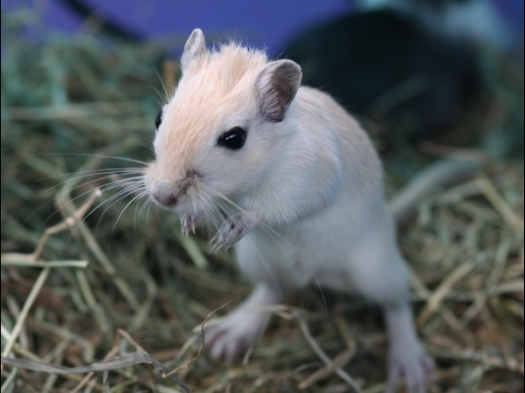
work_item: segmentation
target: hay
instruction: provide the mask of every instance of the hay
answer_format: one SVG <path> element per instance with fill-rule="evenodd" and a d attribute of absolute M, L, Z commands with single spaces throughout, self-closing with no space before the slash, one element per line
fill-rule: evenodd
<path fill-rule="evenodd" d="M 182 237 L 176 217 L 143 210 L 141 202 L 123 212 L 133 197 L 112 199 L 119 191 L 109 186 L 127 177 L 124 169 L 137 164 L 107 157 L 114 156 L 147 161 L 154 117 L 162 100 L 162 87 L 155 70 L 164 70 L 164 80 L 171 85 L 176 78 L 173 63 L 163 61 L 164 44 L 115 44 L 91 37 L 58 37 L 42 31 L 46 39 L 36 45 L 20 39 L 26 26 L 39 20 L 30 10 L 2 14 L 2 154 L 2 315 L 1 319 L 2 357 L 17 358 L 16 368 L 2 364 L 2 392 L 138 392 L 183 392 L 185 384 L 194 392 L 367 392 L 382 392 L 386 343 L 379 310 L 363 301 L 307 289 L 288 301 L 296 307 L 276 307 L 270 329 L 241 365 L 227 368 L 212 363 L 206 356 L 197 356 L 201 342 L 200 326 L 210 312 L 231 301 L 238 303 L 250 290 L 238 278 L 230 253 L 212 254 L 200 236 Z M 433 392 L 522 392 L 524 388 L 523 201 L 523 159 L 506 157 L 490 164 L 484 174 L 433 194 L 420 205 L 417 216 L 400 231 L 400 245 L 410 263 L 413 294 L 421 336 L 439 365 Z M 487 76 L 495 99 L 486 114 L 475 113 L 489 136 L 523 134 L 523 79 L 509 62 L 486 55 Z M 386 163 L 392 193 L 407 180 L 400 175 L 417 169 L 437 155 L 448 155 L 446 147 L 428 145 L 419 150 L 406 147 L 412 158 L 392 157 Z M 30 371 L 29 361 L 43 363 L 49 367 L 81 367 L 132 357 L 141 361 L 121 364 L 108 372 L 62 374 Z M 163 373 L 179 368 L 175 379 L 163 378 Z M 142 363 L 162 362 L 159 369 Z M 91 202 L 102 206 L 88 213 Z M 178 36 L 171 41 L 180 44 Z"/>

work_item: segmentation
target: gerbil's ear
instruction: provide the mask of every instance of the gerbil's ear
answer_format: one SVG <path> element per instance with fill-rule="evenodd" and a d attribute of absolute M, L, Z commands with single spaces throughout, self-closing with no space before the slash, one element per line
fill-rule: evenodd
<path fill-rule="evenodd" d="M 184 51 L 181 57 L 181 65 L 183 70 L 187 68 L 190 63 L 195 59 L 206 53 L 206 49 L 205 38 L 202 30 L 197 28 L 193 30 L 186 43 L 184 47 Z"/>
<path fill-rule="evenodd" d="M 302 80 L 302 72 L 300 66 L 296 63 L 290 60 L 278 60 L 267 64 L 258 75 L 255 82 L 255 87 L 259 106 L 261 114 L 266 121 L 277 123 L 283 121 L 287 110 L 290 104 L 294 98 Z"/>

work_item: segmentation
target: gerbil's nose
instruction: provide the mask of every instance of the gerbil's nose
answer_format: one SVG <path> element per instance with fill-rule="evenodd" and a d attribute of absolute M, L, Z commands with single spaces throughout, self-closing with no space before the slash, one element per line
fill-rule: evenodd
<path fill-rule="evenodd" d="M 168 208 L 172 208 L 176 206 L 177 202 L 177 196 L 169 185 L 169 184 L 162 182 L 156 182 L 152 190 L 151 189 L 151 194 L 152 198 L 162 206 Z"/>
<path fill-rule="evenodd" d="M 154 199 L 161 205 L 165 207 L 174 207 L 177 203 L 177 199 L 175 195 L 171 194 L 166 194 L 154 193 L 156 194 L 152 194 L 153 199 Z"/>

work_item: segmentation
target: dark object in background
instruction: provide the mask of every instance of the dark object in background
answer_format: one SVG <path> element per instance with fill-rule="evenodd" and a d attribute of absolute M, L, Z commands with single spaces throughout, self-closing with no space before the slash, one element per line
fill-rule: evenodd
<path fill-rule="evenodd" d="M 480 80 L 473 48 L 465 42 L 454 40 L 432 32 L 412 17 L 387 9 L 349 15 L 334 20 L 305 32 L 283 50 L 283 56 L 294 60 L 303 66 L 304 83 L 321 89 L 331 94 L 351 112 L 387 122 L 389 131 L 403 134 L 412 139 L 433 137 L 440 131 L 456 123 L 463 110 L 480 89 Z"/>
<path fill-rule="evenodd" d="M 508 0 L 356 0 L 360 10 L 365 11 L 384 9 L 391 9 L 416 18 L 429 29 L 441 35 L 487 44 L 506 51 L 512 51 L 515 46 L 518 33 L 501 14 L 497 3 L 508 3 Z M 519 12 L 519 4 L 514 4 L 515 10 Z"/>
<path fill-rule="evenodd" d="M 82 20 L 87 20 L 91 18 L 94 23 L 97 23 L 101 31 L 107 34 L 111 37 L 126 41 L 134 42 L 141 41 L 143 37 L 131 27 L 120 24 L 116 21 L 112 20 L 97 12 L 93 6 L 82 0 L 59 0 L 63 5 L 67 7 Z"/>

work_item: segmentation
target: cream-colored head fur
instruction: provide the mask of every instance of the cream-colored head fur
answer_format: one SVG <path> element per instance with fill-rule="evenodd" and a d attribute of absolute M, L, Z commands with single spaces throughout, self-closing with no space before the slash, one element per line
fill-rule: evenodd
<path fill-rule="evenodd" d="M 206 50 L 203 32 L 197 28 L 188 39 L 181 59 L 182 77 L 172 97 L 162 110 L 162 120 L 154 140 L 156 159 L 147 169 L 146 182 L 151 198 L 162 206 L 176 211 L 182 215 L 199 216 L 206 213 L 213 203 L 223 196 L 235 200 L 236 196 L 249 192 L 265 177 L 287 137 L 282 131 L 287 121 L 288 110 L 300 85 L 302 74 L 298 65 L 288 60 L 270 62 L 264 52 L 243 47 L 235 43 L 221 45 L 217 50 Z M 246 141 L 242 148 L 233 150 L 218 144 L 219 137 L 235 127 L 240 127 L 246 131 Z"/>

